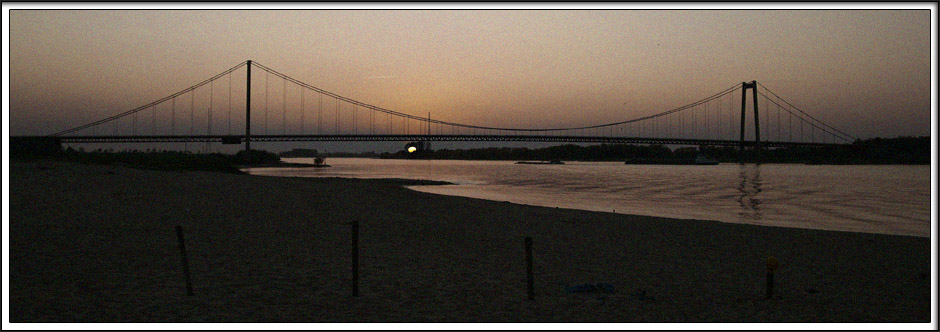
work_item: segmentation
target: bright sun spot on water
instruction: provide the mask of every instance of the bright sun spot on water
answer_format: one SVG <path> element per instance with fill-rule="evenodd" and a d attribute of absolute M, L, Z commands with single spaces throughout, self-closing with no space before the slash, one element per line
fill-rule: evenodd
<path fill-rule="evenodd" d="M 414 153 L 417 149 L 416 147 L 412 146 L 413 147 L 409 147 L 408 150 L 409 153 Z"/>

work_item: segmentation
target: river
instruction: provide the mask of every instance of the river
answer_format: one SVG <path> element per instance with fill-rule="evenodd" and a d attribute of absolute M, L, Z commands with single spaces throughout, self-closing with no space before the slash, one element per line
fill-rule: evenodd
<path fill-rule="evenodd" d="M 243 170 L 252 175 L 277 176 L 421 179 L 447 181 L 455 185 L 411 186 L 413 190 L 437 194 L 461 196 L 533 205 L 687 219 L 712 220 L 734 223 L 930 237 L 930 165 L 803 165 L 799 164 L 642 165 L 626 165 L 621 162 L 566 162 L 562 165 L 528 165 L 507 161 L 425 160 L 393 160 L 350 158 L 329 158 L 330 168 L 256 168 Z M 312 158 L 283 158 L 288 163 L 312 163 Z"/>

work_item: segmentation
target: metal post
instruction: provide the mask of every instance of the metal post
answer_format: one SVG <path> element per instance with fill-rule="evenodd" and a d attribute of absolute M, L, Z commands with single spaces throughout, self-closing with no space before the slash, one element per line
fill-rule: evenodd
<path fill-rule="evenodd" d="M 768 271 L 766 275 L 765 298 L 770 300 L 773 296 L 774 277 L 774 273 L 772 271 Z"/>
<path fill-rule="evenodd" d="M 527 236 L 525 239 L 526 261 L 527 288 L 528 300 L 534 300 L 534 282 L 533 271 L 532 248 L 532 238 Z"/>
<path fill-rule="evenodd" d="M 359 229 L 359 225 L 358 221 L 353 221 L 351 225 L 352 241 L 352 293 L 354 297 L 359 297 L 359 289 L 358 285 L 359 277 L 359 262 L 358 245 Z"/>
<path fill-rule="evenodd" d="M 250 108 L 251 86 L 251 73 L 252 61 L 247 59 L 247 70 L 246 93 L 246 118 L 245 141 L 245 150 L 246 152 L 250 151 L 251 126 L 250 117 Z"/>
<path fill-rule="evenodd" d="M 766 260 L 767 273 L 766 280 L 766 285 L 765 289 L 766 293 L 765 295 L 766 299 L 771 299 L 773 295 L 774 277 L 774 271 L 779 268 L 779 263 L 777 259 L 773 256 L 769 256 Z"/>
<path fill-rule="evenodd" d="M 177 225 L 175 228 L 177 236 L 179 248 L 185 280 L 186 288 L 186 292 L 188 296 L 192 296 L 194 294 L 193 292 L 190 274 L 187 254 L 186 251 L 184 238 L 181 226 Z"/>

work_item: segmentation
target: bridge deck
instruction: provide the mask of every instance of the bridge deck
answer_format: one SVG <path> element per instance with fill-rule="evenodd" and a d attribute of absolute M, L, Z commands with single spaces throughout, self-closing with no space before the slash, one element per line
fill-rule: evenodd
<path fill-rule="evenodd" d="M 683 139 L 603 136 L 551 136 L 529 135 L 251 135 L 251 142 L 287 142 L 310 141 L 462 141 L 470 142 L 489 141 L 524 142 L 600 143 L 615 144 L 649 144 L 729 146 L 738 146 L 742 143 L 738 140 Z M 212 142 L 239 143 L 244 142 L 244 136 L 208 135 L 171 136 L 167 135 L 152 135 L 148 136 L 56 136 L 63 143 L 138 143 L 161 142 Z M 830 143 L 789 142 L 763 141 L 759 143 L 763 147 L 814 147 L 835 146 L 844 144 Z M 756 146 L 754 141 L 745 141 L 744 146 Z"/>

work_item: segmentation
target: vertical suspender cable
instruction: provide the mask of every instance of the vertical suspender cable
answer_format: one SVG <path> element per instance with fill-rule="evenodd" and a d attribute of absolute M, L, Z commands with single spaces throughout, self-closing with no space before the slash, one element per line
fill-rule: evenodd
<path fill-rule="evenodd" d="M 214 80 L 210 82 L 209 99 L 209 105 L 207 111 L 207 135 L 212 135 L 212 111 L 214 95 Z M 210 153 L 210 143 L 207 139 L 206 144 L 206 148 L 205 153 Z"/>
<path fill-rule="evenodd" d="M 775 105 L 778 107 L 776 108 L 777 114 L 777 122 L 776 126 L 777 132 L 777 141 L 779 141 L 781 140 L 780 129 L 780 106 L 779 104 Z"/>
<path fill-rule="evenodd" d="M 703 117 L 704 121 L 704 138 L 707 139 L 709 138 L 708 116 L 708 104 L 707 101 L 704 105 Z"/>
<path fill-rule="evenodd" d="M 305 90 L 306 89 L 301 86 L 297 86 L 299 87 L 300 95 L 301 120 L 300 129 L 300 134 L 303 135 L 304 133 L 305 111 L 304 104 L 304 95 Z"/>
<path fill-rule="evenodd" d="M 677 121 L 679 124 L 679 136 L 683 136 L 685 133 L 685 127 L 684 112 L 680 112 L 676 114 L 678 118 Z"/>
<path fill-rule="evenodd" d="M 716 128 L 714 136 L 716 140 L 721 138 L 721 120 L 720 116 L 721 112 L 721 107 L 722 105 L 720 99 L 716 99 L 714 105 L 717 105 L 715 106 L 716 120 L 715 122 Z"/>
<path fill-rule="evenodd" d="M 191 113 L 190 132 L 190 136 L 192 136 L 194 132 L 194 103 L 195 91 L 197 90 L 194 90 L 190 92 L 191 96 L 191 108 L 190 106 Z M 184 150 L 185 148 L 188 152 L 188 143 L 184 143 Z"/>
<path fill-rule="evenodd" d="M 321 115 L 322 105 L 322 93 L 318 93 L 318 110 L 317 108 L 318 116 L 317 124 L 318 126 L 317 133 L 318 135 L 322 135 L 322 119 Z"/>
<path fill-rule="evenodd" d="M 718 129 L 716 135 L 716 139 L 721 139 L 722 135 L 721 134 L 721 114 L 722 108 L 721 99 L 716 99 L 716 103 L 718 106 L 718 111 L 716 115 L 716 121 Z"/>
<path fill-rule="evenodd" d="M 727 95 L 729 96 L 728 101 L 731 103 L 727 105 L 730 112 L 728 112 L 728 133 L 729 135 L 728 140 L 734 140 L 734 92 Z M 735 88 L 734 91 L 738 91 Z"/>
<path fill-rule="evenodd" d="M 194 98 L 196 89 L 191 92 L 191 109 L 190 107 L 191 113 L 190 134 L 191 136 L 194 135 L 194 111 L 195 107 L 194 106 Z"/>
<path fill-rule="evenodd" d="M 212 81 L 211 83 L 210 81 L 209 100 L 209 105 L 207 111 L 207 135 L 211 135 L 212 133 L 212 112 L 214 96 L 214 81 Z"/>
<path fill-rule="evenodd" d="M 227 134 L 230 135 L 232 134 L 231 129 L 231 118 L 232 108 L 231 104 L 232 88 L 232 75 L 230 72 L 228 75 L 229 86 L 228 95 L 228 125 Z"/>
<path fill-rule="evenodd" d="M 269 74 L 266 70 L 265 79 L 265 97 L 264 120 L 264 132 L 267 136 L 268 132 L 268 108 L 269 102 L 268 104 L 269 94 L 269 80 L 268 78 Z"/>
<path fill-rule="evenodd" d="M 287 82 L 286 79 L 283 79 L 282 98 L 282 135 L 287 133 L 286 132 L 286 100 L 287 96 L 286 85 Z"/>
<path fill-rule="evenodd" d="M 788 141 L 792 142 L 793 141 L 792 136 L 792 120 L 793 114 L 788 111 Z"/>

